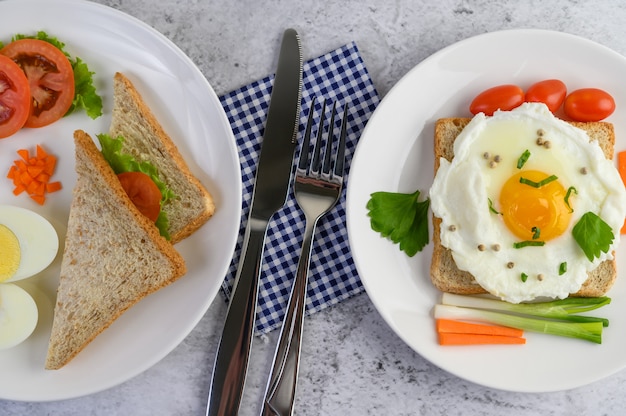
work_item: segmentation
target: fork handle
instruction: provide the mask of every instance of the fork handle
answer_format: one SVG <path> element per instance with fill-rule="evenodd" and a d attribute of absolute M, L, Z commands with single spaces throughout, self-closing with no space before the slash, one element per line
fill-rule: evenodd
<path fill-rule="evenodd" d="M 256 314 L 256 307 L 260 272 L 268 223 L 250 217 L 243 244 L 244 249 L 236 276 L 224 326 L 217 352 L 212 378 L 206 416 L 236 416 L 241 402 L 247 370 Z"/>
<path fill-rule="evenodd" d="M 298 375 L 304 317 L 305 311 L 308 274 L 313 237 L 317 221 L 317 219 L 313 222 L 306 220 L 305 231 L 295 279 L 288 302 L 286 313 L 281 330 L 263 403 L 262 416 L 281 416 L 292 415 Z"/>

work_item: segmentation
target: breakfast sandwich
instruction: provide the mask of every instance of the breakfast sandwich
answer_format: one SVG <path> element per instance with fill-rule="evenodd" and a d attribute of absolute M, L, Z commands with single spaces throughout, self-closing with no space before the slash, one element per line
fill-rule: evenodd
<path fill-rule="evenodd" d="M 555 117 L 544 104 L 526 103 L 513 110 L 496 112 L 491 118 L 478 113 L 473 119 L 451 118 L 438 120 L 435 129 L 435 177 L 430 196 L 434 220 L 431 280 L 436 287 L 445 292 L 461 294 L 489 293 L 509 302 L 516 303 L 543 298 L 564 298 L 571 295 L 591 297 L 604 295 L 612 286 L 616 276 L 614 250 L 620 239 L 620 232 L 626 213 L 626 192 L 622 181 L 612 162 L 615 137 L 612 124 L 604 122 L 569 123 Z"/>

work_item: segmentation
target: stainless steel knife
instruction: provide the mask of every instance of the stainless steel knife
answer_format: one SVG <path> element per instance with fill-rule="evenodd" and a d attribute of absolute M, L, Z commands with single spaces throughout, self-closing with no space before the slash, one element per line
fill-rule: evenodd
<path fill-rule="evenodd" d="M 248 220 L 243 243 L 241 257 L 214 366 L 206 416 L 237 416 L 243 392 L 255 322 L 260 273 L 267 227 L 272 216 L 284 205 L 289 187 L 293 158 L 297 140 L 302 86 L 302 56 L 299 36 L 295 30 L 287 29 L 284 33 L 261 148 Z"/>

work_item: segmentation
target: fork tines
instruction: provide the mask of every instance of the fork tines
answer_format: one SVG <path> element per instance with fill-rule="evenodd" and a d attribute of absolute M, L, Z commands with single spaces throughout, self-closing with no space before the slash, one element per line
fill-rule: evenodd
<path fill-rule="evenodd" d="M 344 168 L 345 143 L 347 120 L 347 104 L 345 104 L 341 117 L 341 129 L 339 135 L 339 140 L 336 146 L 336 150 L 333 154 L 333 146 L 335 134 L 335 128 L 336 102 L 333 103 L 329 122 L 326 124 L 327 110 L 327 100 L 323 100 L 319 123 L 314 122 L 316 102 L 316 98 L 314 98 L 310 106 L 307 123 L 298 164 L 298 170 L 305 171 L 309 168 L 309 174 L 323 175 L 332 178 L 342 179 Z M 309 166 L 309 159 L 311 151 L 311 136 L 314 123 L 317 127 L 317 130 L 311 162 Z M 321 158 L 322 149 L 325 145 L 323 159 Z M 334 153 L 336 156 L 334 162 L 331 158 Z M 327 129 L 326 140 L 324 140 L 324 133 Z"/>

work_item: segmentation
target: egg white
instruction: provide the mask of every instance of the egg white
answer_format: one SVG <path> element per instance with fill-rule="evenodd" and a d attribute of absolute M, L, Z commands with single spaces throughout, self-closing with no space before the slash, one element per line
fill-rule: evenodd
<path fill-rule="evenodd" d="M 59 240 L 57 232 L 50 222 L 40 215 L 30 210 L 24 208 L 8 205 L 0 205 L 0 223 L 10 229 L 15 235 L 19 242 L 21 254 L 20 264 L 14 275 L 4 282 L 13 282 L 27 278 L 37 274 L 49 266 L 56 256 L 59 248 Z"/>
<path fill-rule="evenodd" d="M 38 320 L 38 308 L 33 298 L 23 289 L 14 284 L 0 283 L 0 350 L 11 348 L 19 344 L 28 338 L 32 333 L 36 327 Z"/>
<path fill-rule="evenodd" d="M 431 206 L 435 215 L 442 219 L 441 243 L 452 251 L 453 257 L 459 269 L 468 271 L 485 290 L 507 301 L 517 303 L 542 297 L 563 298 L 579 290 L 588 275 L 600 262 L 612 258 L 612 250 L 620 241 L 620 231 L 626 212 L 626 191 L 619 175 L 612 162 L 606 159 L 597 142 L 590 143 L 587 133 L 553 116 L 544 104 L 527 103 L 511 111 L 498 111 L 491 117 L 477 114 L 457 138 L 454 144 L 454 158 L 451 163 L 443 158 L 430 191 Z M 513 248 L 513 243 L 521 240 L 507 228 L 501 217 L 489 210 L 489 199 L 493 202 L 494 209 L 498 210 L 499 193 L 505 183 L 517 170 L 517 160 L 526 149 L 532 154 L 522 169 L 532 169 L 556 175 L 564 188 L 575 187 L 578 194 L 572 196 L 574 210 L 567 230 L 560 236 L 547 242 L 543 247 Z M 612 249 L 590 262 L 572 236 L 571 230 L 583 214 L 589 211 L 597 214 L 613 229 L 614 238 Z M 537 145 L 538 130 L 550 144 L 549 148 Z M 567 272 L 559 275 L 559 265 L 567 263 Z M 490 164 L 496 154 L 500 159 L 495 167 Z M 522 272 L 529 277 L 524 283 L 521 278 Z M 477 249 L 478 245 L 484 245 L 484 252 Z M 584 166 L 586 174 L 580 172 Z"/>

